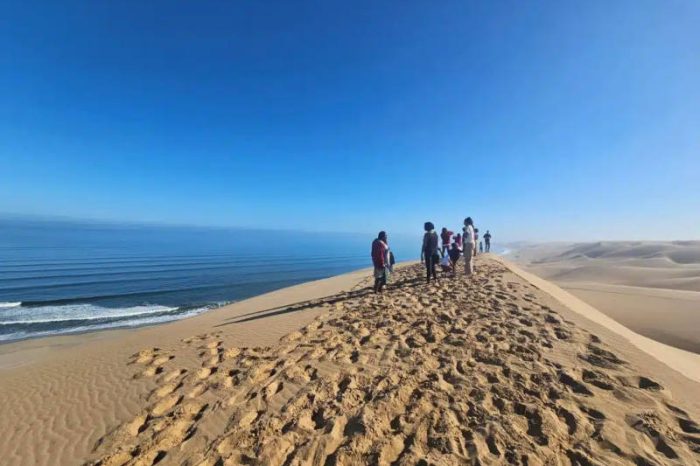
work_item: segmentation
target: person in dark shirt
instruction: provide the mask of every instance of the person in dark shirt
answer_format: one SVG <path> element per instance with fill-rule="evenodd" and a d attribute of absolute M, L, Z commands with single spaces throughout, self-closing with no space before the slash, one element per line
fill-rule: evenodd
<path fill-rule="evenodd" d="M 426 275 L 427 283 L 430 283 L 431 275 L 434 280 L 437 280 L 436 265 L 438 262 L 440 257 L 438 251 L 438 236 L 434 229 L 434 224 L 431 222 L 425 222 L 424 227 L 425 232 L 424 234 L 421 252 L 421 262 L 426 264 Z"/>
<path fill-rule="evenodd" d="M 454 273 L 456 271 L 457 263 L 459 260 L 461 256 L 461 251 L 457 243 L 455 241 L 451 246 L 448 253 L 449 253 L 450 261 L 452 265 L 452 269 Z"/>
<path fill-rule="evenodd" d="M 389 248 L 387 242 L 387 232 L 381 231 L 376 239 L 372 242 L 371 255 L 374 268 L 374 292 L 381 292 L 383 288 L 386 284 L 389 264 Z"/>
<path fill-rule="evenodd" d="M 487 253 L 490 252 L 490 247 L 491 235 L 488 229 L 487 231 L 483 238 L 484 238 L 485 246 L 485 250 Z"/>

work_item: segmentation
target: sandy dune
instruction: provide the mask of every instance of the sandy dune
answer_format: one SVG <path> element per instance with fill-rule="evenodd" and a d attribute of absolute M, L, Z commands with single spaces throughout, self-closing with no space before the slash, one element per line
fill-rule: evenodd
<path fill-rule="evenodd" d="M 614 242 L 571 244 L 532 245 L 518 250 L 513 256 L 516 260 L 538 275 L 553 282 L 607 314 L 634 331 L 670 345 L 700 354 L 700 241 L 678 241 L 674 242 Z"/>
<path fill-rule="evenodd" d="M 71 464 L 75 458 L 99 465 L 204 464 L 339 464 L 696 464 L 700 459 L 700 426 L 694 421 L 700 412 L 700 385 L 645 353 L 621 335 L 562 304 L 498 261 L 481 255 L 476 278 L 445 278 L 437 285 L 425 286 L 420 265 L 402 266 L 386 295 L 368 294 L 366 273 L 336 278 L 333 286 L 307 285 L 294 296 L 316 293 L 304 302 L 281 292 L 287 305 L 280 306 L 278 294 L 203 318 L 109 337 L 55 351 L 60 354 L 91 345 L 124 344 L 125 338 L 137 335 L 141 348 L 128 354 L 114 352 L 107 370 L 123 392 L 133 391 L 130 412 L 100 431 L 87 450 L 53 463 L 50 456 L 28 451 L 55 448 L 17 436 L 6 441 L 13 426 L 3 419 L 0 424 L 0 454 L 24 464 Z M 36 418 L 48 409 L 45 422 L 54 423 L 61 416 L 50 408 L 56 402 L 79 403 L 57 385 L 36 407 L 22 406 L 24 417 Z M 275 343 L 263 338 L 259 344 L 240 336 L 267 328 L 276 336 L 280 326 L 299 328 Z M 50 381 L 31 364 L 6 371 L 32 374 L 44 383 Z M 4 376 L 1 394 L 4 407 L 19 402 L 20 393 L 8 394 Z M 147 336 L 161 336 L 157 346 Z"/>
<path fill-rule="evenodd" d="M 105 434 L 141 411 L 149 393 L 156 388 L 156 379 L 163 375 L 157 366 L 144 369 L 142 373 L 135 373 L 134 366 L 125 364 L 133 353 L 143 350 L 146 346 L 162 348 L 177 354 L 178 363 L 193 367 L 199 364 L 198 355 L 182 350 L 182 339 L 204 332 L 220 331 L 230 346 L 275 345 L 281 337 L 304 326 L 327 310 L 314 299 L 348 290 L 371 272 L 361 271 L 319 281 L 307 283 L 266 294 L 185 320 L 154 327 L 39 339 L 0 345 L 0 404 L 3 408 L 0 420 L 0 465 L 72 465 L 81 464 Z M 288 305 L 304 301 L 309 305 L 294 307 Z"/>
<path fill-rule="evenodd" d="M 141 351 L 129 359 L 136 375 L 162 371 L 145 410 L 102 439 L 95 456 L 96 464 L 151 464 L 158 459 L 175 464 L 412 464 L 508 461 L 517 464 L 545 464 L 566 457 L 572 464 L 657 463 L 689 464 L 700 459 L 700 429 L 674 401 L 659 379 L 634 367 L 598 337 L 571 324 L 536 295 L 540 292 L 496 262 L 481 263 L 482 276 L 471 282 L 445 280 L 438 286 L 423 286 L 420 265 L 403 270 L 391 295 L 375 296 L 363 290 L 326 299 L 332 312 L 284 338 L 279 346 L 259 348 L 229 347 L 218 333 L 204 334 L 182 341 L 201 361 L 195 368 L 182 366 L 171 354 L 154 349 Z"/>

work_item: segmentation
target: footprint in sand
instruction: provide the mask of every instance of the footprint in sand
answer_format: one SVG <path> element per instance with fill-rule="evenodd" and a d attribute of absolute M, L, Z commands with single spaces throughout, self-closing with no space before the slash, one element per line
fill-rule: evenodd
<path fill-rule="evenodd" d="M 186 396 L 191 399 L 196 398 L 200 396 L 205 392 L 207 391 L 207 386 L 203 383 L 199 383 L 201 384 L 198 384 L 189 391 Z"/>
<path fill-rule="evenodd" d="M 161 398 L 165 396 L 170 394 L 182 386 L 182 383 L 172 382 L 164 385 L 156 389 L 153 393 L 156 397 Z"/>
<path fill-rule="evenodd" d="M 206 368 L 209 367 L 209 368 L 217 366 L 221 361 L 221 357 L 218 355 L 209 358 L 202 363 L 202 366 Z"/>
<path fill-rule="evenodd" d="M 126 425 L 126 431 L 132 436 L 136 436 L 140 433 L 146 428 L 149 417 L 146 413 L 138 416 Z"/>
<path fill-rule="evenodd" d="M 161 416 L 179 403 L 182 399 L 182 395 L 177 394 L 173 393 L 160 401 L 153 406 L 151 413 L 155 416 Z"/>
<path fill-rule="evenodd" d="M 151 364 L 155 366 L 159 366 L 164 364 L 170 360 L 174 358 L 174 356 L 173 356 L 163 355 L 165 356 L 161 356 L 154 358 Z"/>
<path fill-rule="evenodd" d="M 244 427 L 248 426 L 254 422 L 259 416 L 260 413 L 257 411 L 250 411 L 245 413 L 239 418 L 238 425 L 240 427 Z"/>
<path fill-rule="evenodd" d="M 199 370 L 196 375 L 198 379 L 202 380 L 208 378 L 212 373 L 212 368 L 208 367 L 204 367 Z"/>
<path fill-rule="evenodd" d="M 134 376 L 133 378 L 137 379 L 143 377 L 154 377 L 154 376 L 162 373 L 164 368 L 160 367 L 152 366 L 146 369 L 142 372 L 135 375 Z"/>
<path fill-rule="evenodd" d="M 167 450 L 177 445 L 179 445 L 190 437 L 194 431 L 195 427 L 192 421 L 185 419 L 178 419 L 162 431 L 159 435 L 159 440 L 157 446 L 158 449 Z"/>
<path fill-rule="evenodd" d="M 162 377 L 161 382 L 166 383 L 170 382 L 176 378 L 185 374 L 188 371 L 185 369 L 177 369 L 172 371 L 171 371 L 166 374 Z"/>
<path fill-rule="evenodd" d="M 158 353 L 160 349 L 156 347 L 152 348 L 146 349 L 139 352 L 133 355 L 132 354 L 132 359 L 131 363 L 142 364 L 146 364 L 151 363 Z"/>

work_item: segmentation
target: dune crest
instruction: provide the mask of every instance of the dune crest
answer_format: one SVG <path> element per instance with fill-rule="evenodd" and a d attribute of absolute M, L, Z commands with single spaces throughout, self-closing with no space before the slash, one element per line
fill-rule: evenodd
<path fill-rule="evenodd" d="M 424 285 L 422 267 L 415 265 L 399 268 L 388 292 L 381 296 L 369 293 L 366 280 L 354 290 L 318 300 L 312 304 L 329 311 L 272 347 L 237 347 L 228 345 L 223 331 L 208 332 L 184 339 L 172 353 L 152 347 L 134 354 L 127 362 L 136 379 L 153 378 L 156 383 L 141 412 L 100 439 L 88 464 L 98 465 L 182 464 L 337 464 L 546 464 L 566 462 L 577 465 L 602 464 L 694 464 L 700 460 L 700 429 L 683 406 L 679 406 L 664 382 L 606 344 L 605 340 L 565 319 L 551 304 L 547 295 L 497 261 L 480 258 L 477 277 L 444 279 L 437 285 Z"/>

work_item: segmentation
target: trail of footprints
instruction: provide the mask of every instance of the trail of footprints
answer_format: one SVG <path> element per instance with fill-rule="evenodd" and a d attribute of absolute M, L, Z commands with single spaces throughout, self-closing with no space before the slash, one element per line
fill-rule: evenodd
<path fill-rule="evenodd" d="M 369 464 L 396 465 L 457 464 L 573 465 L 614 464 L 691 464 L 700 461 L 700 428 L 683 410 L 670 404 L 661 384 L 637 374 L 596 337 L 573 326 L 548 307 L 538 304 L 534 288 L 511 278 L 503 265 L 485 262 L 474 280 L 455 279 L 428 286 L 422 283 L 422 269 L 417 266 L 399 270 L 391 290 L 382 296 L 356 290 L 337 298 L 330 314 L 291 334 L 275 348 L 226 348 L 219 333 L 195 336 L 184 341 L 200 361 L 197 370 L 178 368 L 178 361 L 157 347 L 139 352 L 130 361 L 137 369 L 135 377 L 156 377 L 157 384 L 143 413 L 100 440 L 93 465 L 191 464 L 332 465 Z M 576 362 L 565 365 L 552 356 L 563 350 L 574 351 Z"/>

